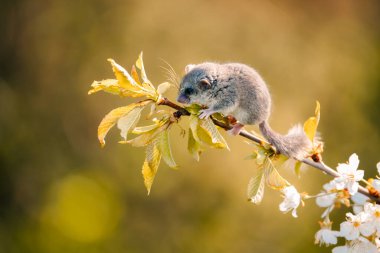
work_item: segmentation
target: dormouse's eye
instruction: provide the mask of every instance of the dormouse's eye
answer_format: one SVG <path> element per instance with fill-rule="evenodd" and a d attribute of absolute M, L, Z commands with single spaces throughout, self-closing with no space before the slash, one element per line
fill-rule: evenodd
<path fill-rule="evenodd" d="M 194 89 L 190 87 L 186 88 L 185 87 L 184 94 L 186 95 L 190 95 L 194 93 Z"/>
<path fill-rule="evenodd" d="M 208 79 L 202 79 L 199 81 L 199 85 L 204 88 L 208 88 L 212 86 L 211 85 Z"/>

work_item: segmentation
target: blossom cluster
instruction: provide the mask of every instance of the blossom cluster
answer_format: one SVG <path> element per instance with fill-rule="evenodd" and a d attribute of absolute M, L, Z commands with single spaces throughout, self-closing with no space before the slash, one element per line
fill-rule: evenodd
<path fill-rule="evenodd" d="M 364 170 L 358 170 L 359 162 L 358 155 L 354 154 L 349 157 L 349 162 L 345 164 L 339 164 L 337 168 L 340 176 L 336 178 L 324 185 L 322 193 L 317 196 L 316 201 L 318 206 L 326 208 L 322 215 L 324 222 L 321 222 L 321 229 L 315 234 L 315 242 L 321 244 L 328 246 L 332 244 L 337 244 L 337 238 L 341 237 L 345 239 L 345 245 L 333 248 L 332 253 L 342 253 L 355 252 L 366 253 L 379 252 L 380 248 L 380 205 L 368 202 L 369 198 L 358 192 L 359 181 L 363 181 L 364 174 Z M 333 209 L 343 204 L 348 207 L 352 206 L 353 213 L 346 213 L 346 220 L 340 224 L 340 231 L 335 231 L 331 229 L 331 223 L 329 219 L 329 215 Z M 370 185 L 375 191 L 380 191 L 380 180 L 374 179 Z M 379 175 L 380 173 L 380 163 L 377 164 Z"/>
<path fill-rule="evenodd" d="M 366 253 L 379 252 L 380 246 L 380 242 L 379 238 L 380 234 L 380 205 L 369 203 L 364 204 L 364 210 L 355 215 L 351 213 L 346 213 L 346 220 L 340 224 L 340 231 L 335 231 L 331 230 L 331 222 L 321 222 L 321 229 L 315 234 L 315 242 L 321 245 L 324 244 L 327 246 L 337 243 L 337 237 L 341 237 L 346 240 L 346 244 L 343 246 L 337 246 L 331 251 L 334 253 L 340 253 L 357 252 Z"/>
<path fill-rule="evenodd" d="M 322 215 L 323 220 L 320 224 L 321 228 L 315 235 L 315 243 L 321 245 L 336 245 L 339 238 L 345 239 L 345 245 L 333 248 L 332 253 L 347 253 L 351 252 L 370 253 L 380 252 L 380 205 L 375 203 L 371 203 L 368 197 L 358 192 L 360 181 L 365 182 L 367 186 L 375 191 L 380 192 L 380 179 L 363 180 L 364 170 L 358 170 L 359 164 L 359 157 L 355 154 L 351 154 L 348 163 L 338 164 L 337 169 L 339 176 L 324 185 L 321 193 L 315 196 L 317 205 L 325 209 Z M 289 186 L 281 190 L 285 200 L 279 206 L 281 212 L 292 211 L 293 217 L 297 217 L 296 211 L 303 199 L 312 198 L 305 194 L 298 193 L 294 186 Z M 332 223 L 329 217 L 330 213 L 335 209 L 343 206 L 352 207 L 352 212 L 346 213 L 346 220 L 340 224 L 339 230 L 332 230 Z M 377 165 L 378 174 L 380 175 L 380 161 Z"/>

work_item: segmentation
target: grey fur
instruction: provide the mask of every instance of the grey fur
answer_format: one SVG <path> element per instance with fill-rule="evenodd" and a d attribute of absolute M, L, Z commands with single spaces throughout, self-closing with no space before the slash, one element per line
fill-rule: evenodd
<path fill-rule="evenodd" d="M 195 65 L 188 65 L 186 68 L 186 74 L 181 81 L 179 93 L 177 100 L 182 103 L 188 104 L 197 103 L 208 107 L 208 109 L 202 110 L 200 117 L 205 118 L 216 112 L 219 112 L 225 115 L 231 115 L 235 117 L 240 124 L 249 125 L 259 125 L 261 131 L 265 138 L 276 148 L 278 152 L 293 158 L 300 159 L 304 158 L 311 147 L 311 143 L 301 127 L 292 128 L 287 135 L 283 136 L 273 131 L 268 124 L 268 119 L 270 115 L 271 105 L 271 97 L 267 87 L 264 81 L 256 71 L 247 65 L 236 63 L 219 64 L 210 62 Z"/>

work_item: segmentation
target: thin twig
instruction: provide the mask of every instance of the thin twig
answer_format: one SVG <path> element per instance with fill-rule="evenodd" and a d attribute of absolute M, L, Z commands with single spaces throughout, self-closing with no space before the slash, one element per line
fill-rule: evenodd
<path fill-rule="evenodd" d="M 320 170 L 325 173 L 331 176 L 335 177 L 339 177 L 341 175 L 337 171 L 324 164 L 322 161 L 316 162 L 310 159 L 305 158 L 299 161 L 303 163 Z M 187 116 L 191 115 L 186 109 L 172 102 L 166 98 L 161 98 L 156 104 L 168 106 L 178 111 L 174 112 L 174 116 L 179 119 L 182 116 Z M 243 137 L 259 144 L 263 144 L 263 140 L 248 132 L 242 129 L 239 134 L 239 135 Z M 366 196 L 380 204 L 380 199 L 375 196 L 371 195 L 369 191 L 365 188 L 360 185 L 358 191 L 362 194 Z M 232 127 L 219 121 L 213 119 L 214 124 L 226 130 L 230 130 Z"/>

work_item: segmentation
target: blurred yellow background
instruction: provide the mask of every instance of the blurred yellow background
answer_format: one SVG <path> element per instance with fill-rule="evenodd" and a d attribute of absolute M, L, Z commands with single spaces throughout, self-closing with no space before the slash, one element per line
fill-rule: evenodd
<path fill-rule="evenodd" d="M 146 70 L 151 81 L 156 84 L 165 81 L 164 59 L 181 75 L 186 64 L 209 60 L 222 62 L 231 61 L 243 62 L 256 68 L 268 83 L 274 102 L 271 124 L 278 132 L 286 132 L 289 127 L 313 115 L 316 99 L 321 102 L 321 120 L 319 129 L 325 142 L 324 161 L 332 167 L 347 160 L 350 154 L 356 152 L 361 160 L 360 168 L 365 169 L 367 177 L 375 175 L 375 164 L 379 161 L 380 123 L 380 3 L 374 0 L 302 1 L 153 0 L 139 1 L 80 0 L 76 1 L 40 0 L 3 0 L 0 7 L 0 128 L 0 252 L 95 252 L 198 252 L 202 253 L 221 252 L 331 252 L 331 248 L 314 246 L 314 234 L 319 228 L 318 221 L 322 211 L 312 200 L 299 210 L 299 218 L 295 219 L 289 214 L 284 215 L 277 209 L 282 197 L 276 192 L 267 188 L 262 205 L 256 206 L 246 201 L 246 187 L 256 168 L 253 161 L 243 160 L 252 150 L 241 138 L 226 136 L 232 151 L 206 150 L 199 163 L 190 158 L 178 129 L 171 134 L 175 158 L 181 169 L 175 172 L 162 164 L 149 197 L 147 197 L 140 171 L 144 156 L 143 150 L 116 143 L 120 138 L 117 129 L 111 130 L 106 147 L 101 149 L 96 137 L 97 125 L 107 112 L 132 101 L 102 93 L 87 96 L 91 81 L 114 77 L 106 58 L 113 58 L 128 70 L 143 50 Z M 299 181 L 292 171 L 280 171 L 301 191 L 316 194 L 330 178 L 313 169 L 307 169 Z M 343 217 L 343 210 L 336 214 L 336 226 Z M 176 93 L 174 89 L 168 96 L 174 100 Z"/>

